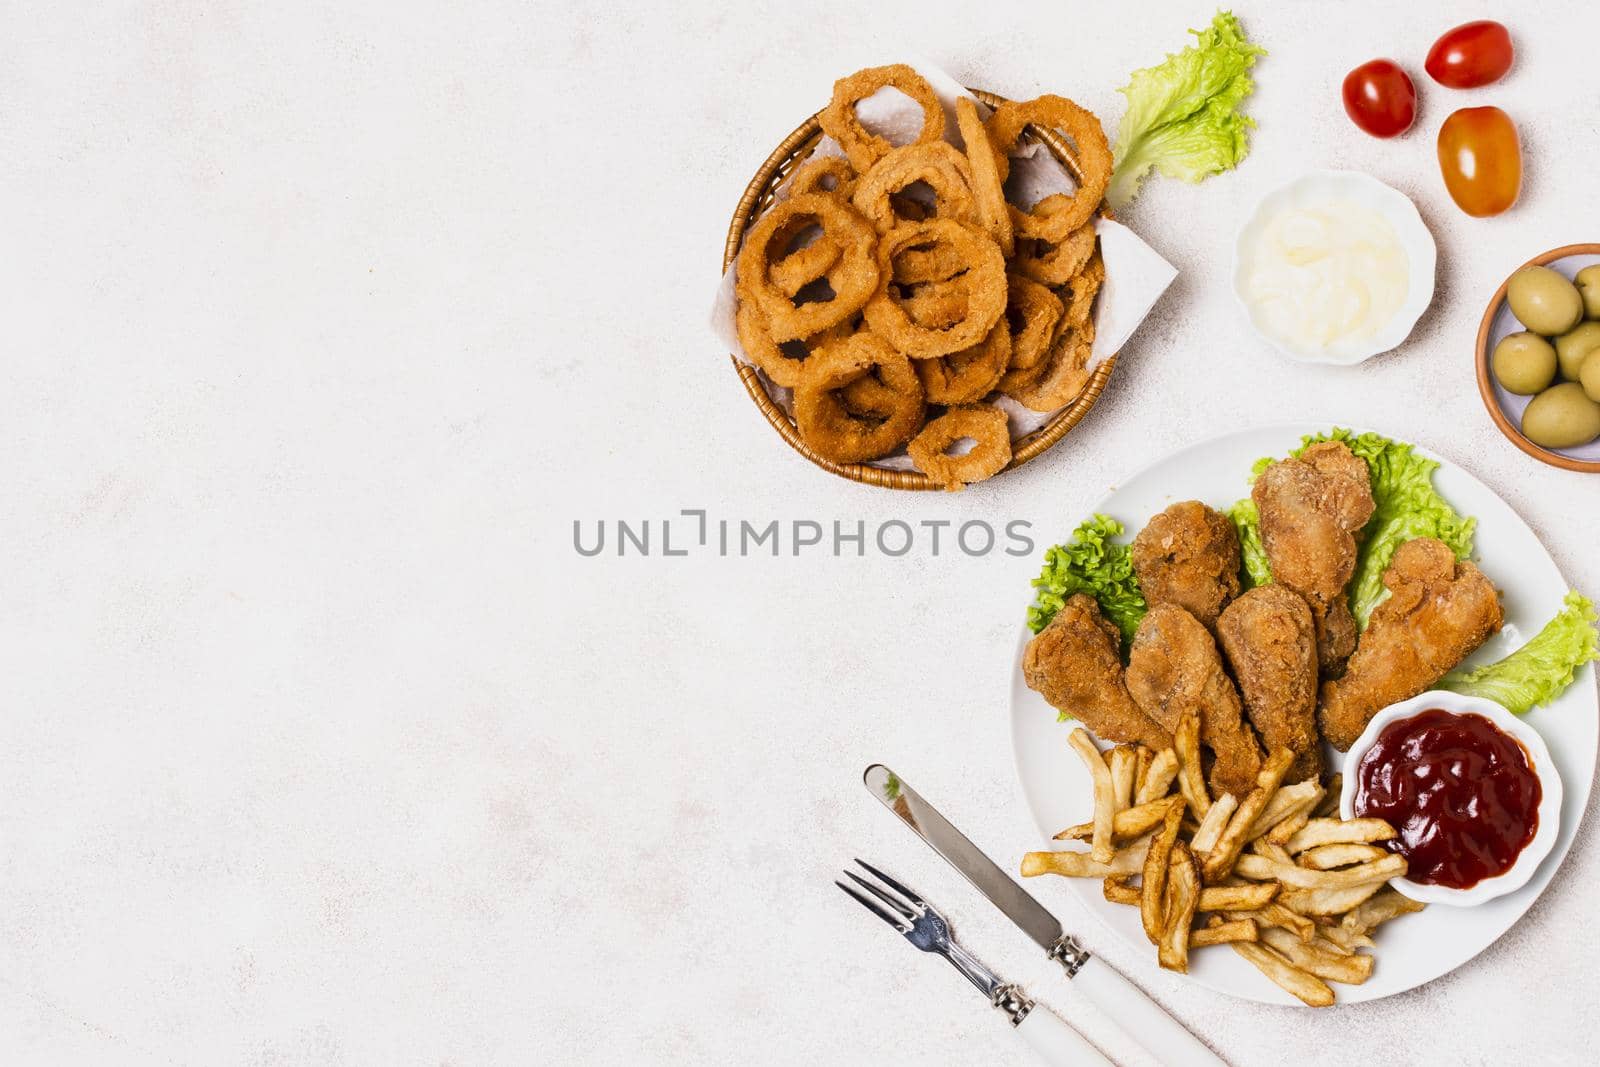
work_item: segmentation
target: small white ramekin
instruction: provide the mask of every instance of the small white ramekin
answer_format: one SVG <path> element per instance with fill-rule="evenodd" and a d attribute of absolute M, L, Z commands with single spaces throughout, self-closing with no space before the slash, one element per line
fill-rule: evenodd
<path fill-rule="evenodd" d="M 1240 310 L 1258 338 L 1282 354 L 1299 362 L 1352 366 L 1402 344 L 1433 299 L 1437 254 L 1435 242 L 1412 201 L 1404 194 L 1365 173 L 1343 170 L 1312 171 L 1270 192 L 1259 201 L 1236 235 L 1230 267 L 1231 287 Z M 1351 200 L 1375 211 L 1392 225 L 1408 259 L 1409 279 L 1407 298 L 1388 323 L 1364 345 L 1339 353 L 1295 349 L 1261 330 L 1243 293 L 1243 248 L 1272 214 L 1281 208 L 1315 205 L 1333 199 Z"/>
<path fill-rule="evenodd" d="M 1340 810 L 1342 818 L 1353 819 L 1360 761 L 1387 725 L 1428 709 L 1441 709 L 1454 714 L 1479 714 L 1522 744 L 1542 789 L 1535 835 L 1508 871 L 1465 889 L 1417 883 L 1405 878 L 1391 879 L 1390 884 L 1404 895 L 1419 902 L 1472 907 L 1523 888 L 1553 848 L 1559 833 L 1563 785 L 1545 743 L 1535 730 L 1496 702 L 1437 689 L 1386 708 L 1375 715 L 1344 757 Z"/>

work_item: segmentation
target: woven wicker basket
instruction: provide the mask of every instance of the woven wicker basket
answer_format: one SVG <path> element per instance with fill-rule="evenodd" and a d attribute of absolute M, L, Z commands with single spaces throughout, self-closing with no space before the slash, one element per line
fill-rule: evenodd
<path fill-rule="evenodd" d="M 784 178 L 808 156 L 821 135 L 819 116 L 814 114 L 784 139 L 755 174 L 738 203 L 728 231 L 723 264 L 725 272 L 736 258 L 744 232 L 767 207 Z M 848 479 L 880 487 L 909 490 L 943 489 L 920 472 L 884 469 L 866 464 L 841 464 L 817 455 L 802 441 L 790 417 L 768 396 L 755 368 L 733 357 L 732 364 L 752 400 L 771 426 L 796 451 L 821 468 Z M 1055 413 L 1046 424 L 1014 442 L 1013 457 L 1006 470 L 1014 469 L 1047 450 L 1069 433 L 1096 403 L 1115 366 L 1115 353 L 1096 369 L 1082 394 L 1072 404 Z M 1049 129 L 1033 129 L 1036 136 L 1076 179 L 1082 178 L 1069 141 Z M 975 97 L 992 108 L 1006 102 L 1002 96 L 973 88 Z"/>

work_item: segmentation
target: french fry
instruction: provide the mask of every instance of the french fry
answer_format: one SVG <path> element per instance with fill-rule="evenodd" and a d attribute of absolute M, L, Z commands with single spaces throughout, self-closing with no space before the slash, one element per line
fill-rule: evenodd
<path fill-rule="evenodd" d="M 1199 747 L 1199 719 L 1190 712 L 1182 716 L 1174 733 L 1174 742 L 1179 763 L 1178 782 L 1181 794 L 1197 820 L 1203 819 L 1210 805 L 1210 800 L 1205 785 Z"/>
<path fill-rule="evenodd" d="M 1333 890 L 1350 888 L 1387 880 L 1404 874 L 1407 866 L 1404 857 L 1392 853 L 1380 859 L 1337 870 L 1315 870 L 1253 854 L 1247 854 L 1239 857 L 1234 869 L 1242 877 L 1257 880 L 1275 879 L 1286 887 Z"/>
<path fill-rule="evenodd" d="M 1146 833 L 1161 822 L 1170 806 L 1171 797 L 1119 811 L 1113 819 L 1112 837 L 1114 841 L 1126 841 Z M 1074 825 L 1056 834 L 1054 840 L 1091 840 L 1094 825 L 1092 821 Z"/>
<path fill-rule="evenodd" d="M 1086 730 L 1080 727 L 1074 729 L 1069 736 L 1069 743 L 1088 769 L 1093 781 L 1094 811 L 1091 854 L 1094 861 L 1100 864 L 1111 864 L 1114 853 L 1112 835 L 1115 812 L 1111 774 L 1103 758 Z"/>
<path fill-rule="evenodd" d="M 1135 757 L 1130 745 L 1119 745 L 1111 751 L 1109 761 L 1112 785 L 1113 815 L 1129 808 L 1133 793 Z"/>
<path fill-rule="evenodd" d="M 1310 941 L 1316 934 L 1316 925 L 1312 920 L 1287 908 L 1275 900 L 1254 912 L 1229 911 L 1222 913 L 1226 919 L 1252 918 L 1262 927 L 1270 926 L 1285 929 L 1304 941 Z"/>
<path fill-rule="evenodd" d="M 1332 989 L 1320 979 L 1296 967 L 1278 953 L 1260 944 L 1243 942 L 1231 944 L 1234 951 L 1251 963 L 1276 984 L 1308 1005 L 1314 1007 L 1324 1007 L 1332 1005 L 1335 999 Z"/>
<path fill-rule="evenodd" d="M 1351 887 L 1335 889 L 1295 889 L 1279 893 L 1278 902 L 1296 913 L 1310 917 L 1337 916 L 1359 905 L 1383 888 L 1384 883 L 1379 880 Z"/>
<path fill-rule="evenodd" d="M 1022 877 L 1033 877 L 1046 874 L 1056 874 L 1068 877 L 1085 877 L 1104 878 L 1109 876 L 1138 874 L 1142 871 L 1149 844 L 1148 836 L 1131 843 L 1114 852 L 1112 861 L 1104 863 L 1095 860 L 1090 852 L 1046 851 L 1030 852 L 1024 855 L 1021 866 Z"/>
<path fill-rule="evenodd" d="M 1301 811 L 1290 815 L 1281 822 L 1271 828 L 1264 836 L 1265 840 L 1280 848 L 1309 822 L 1309 811 Z"/>
<path fill-rule="evenodd" d="M 1272 843 L 1264 838 L 1260 838 L 1250 844 L 1253 853 L 1278 863 L 1293 864 L 1294 860 L 1281 846 Z"/>
<path fill-rule="evenodd" d="M 1132 876 L 1118 875 L 1106 877 L 1103 881 L 1103 895 L 1108 902 L 1136 906 L 1141 902 L 1141 889 L 1132 884 Z"/>
<path fill-rule="evenodd" d="M 1140 781 L 1135 799 L 1137 806 L 1163 798 L 1167 795 L 1178 772 L 1179 766 L 1178 756 L 1172 748 L 1166 748 L 1155 754 Z"/>
<path fill-rule="evenodd" d="M 1279 891 L 1278 883 L 1262 882 L 1228 886 L 1206 887 L 1201 892 L 1198 909 L 1204 912 L 1245 912 L 1258 910 L 1265 907 Z"/>
<path fill-rule="evenodd" d="M 1217 839 L 1238 805 L 1238 800 L 1233 794 L 1227 793 L 1218 798 L 1211 805 L 1192 837 L 1191 848 L 1202 859 L 1211 851 Z"/>
<path fill-rule="evenodd" d="M 1199 864 L 1187 844 L 1178 841 L 1171 850 L 1167 875 L 1169 897 L 1166 908 L 1165 921 L 1158 944 L 1158 960 L 1161 967 L 1181 973 L 1187 973 L 1189 942 L 1192 924 L 1200 891 L 1200 873 Z"/>
<path fill-rule="evenodd" d="M 1195 948 L 1218 944 L 1240 942 L 1256 942 L 1259 938 L 1259 929 L 1254 921 L 1246 919 L 1225 922 L 1213 916 L 1206 928 L 1191 932 L 1189 939 L 1189 948 Z"/>
<path fill-rule="evenodd" d="M 1352 843 L 1342 843 L 1319 846 L 1309 849 L 1299 855 L 1298 862 L 1304 866 L 1321 870 L 1333 869 L 1354 864 L 1383 858 L 1387 853 L 1385 849 L 1375 845 Z"/>
<path fill-rule="evenodd" d="M 1330 778 L 1322 798 L 1312 812 L 1312 818 L 1339 817 L 1343 778 L 1342 773 L 1335 773 Z"/>
<path fill-rule="evenodd" d="M 1252 825 L 1248 837 L 1250 841 L 1265 834 L 1286 819 L 1301 811 L 1309 811 L 1322 796 L 1321 786 L 1314 780 L 1280 788 Z"/>
<path fill-rule="evenodd" d="M 1204 874 L 1207 884 L 1216 884 L 1231 872 L 1248 833 L 1279 787 L 1283 776 L 1295 758 L 1291 750 L 1281 748 L 1270 756 L 1258 774 L 1257 785 L 1239 806 L 1205 860 Z"/>
<path fill-rule="evenodd" d="M 1295 965 L 1308 973 L 1323 979 L 1348 984 L 1363 984 L 1373 971 L 1374 959 L 1371 955 L 1341 953 L 1327 947 L 1320 940 L 1309 943 L 1302 942 L 1288 932 L 1278 929 L 1269 929 L 1261 933 L 1260 939 Z"/>
<path fill-rule="evenodd" d="M 1367 843 L 1393 839 L 1396 835 L 1394 828 L 1384 820 L 1373 818 L 1346 820 L 1321 818 L 1311 820 L 1287 842 L 1286 846 L 1290 852 L 1295 854 L 1323 845 L 1345 843 Z"/>
<path fill-rule="evenodd" d="M 1368 934 L 1379 925 L 1395 917 L 1424 910 L 1425 904 L 1410 899 L 1392 888 L 1386 888 L 1379 893 L 1355 907 L 1342 917 L 1340 926 L 1347 931 L 1359 935 Z"/>
<path fill-rule="evenodd" d="M 1141 891 L 1140 913 L 1143 929 L 1151 942 L 1160 946 L 1166 917 L 1165 894 L 1172 850 L 1178 836 L 1184 808 L 1183 799 L 1174 797 L 1169 800 L 1162 827 L 1156 834 L 1145 859 Z"/>
<path fill-rule="evenodd" d="M 1142 789 L 1155 754 L 1147 746 L 1137 743 L 1134 747 L 1135 760 L 1134 781 L 1134 793 L 1135 799 Z M 1133 803 L 1138 803 L 1136 798 Z"/>

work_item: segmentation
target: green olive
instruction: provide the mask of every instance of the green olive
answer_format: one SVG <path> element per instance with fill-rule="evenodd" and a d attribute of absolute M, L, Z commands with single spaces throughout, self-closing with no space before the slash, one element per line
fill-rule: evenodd
<path fill-rule="evenodd" d="M 1532 442 L 1543 447 L 1557 449 L 1584 445 L 1600 437 L 1600 404 L 1588 397 L 1581 386 L 1575 383 L 1563 383 L 1546 390 L 1533 399 L 1523 413 L 1521 427 L 1523 434 Z"/>
<path fill-rule="evenodd" d="M 1530 331 L 1547 336 L 1562 334 L 1572 329 L 1583 318 L 1584 302 L 1576 287 L 1566 277 L 1547 267 L 1527 266 L 1515 273 L 1508 283 L 1507 298 L 1512 313 Z"/>
<path fill-rule="evenodd" d="M 1585 359 L 1580 370 L 1579 382 L 1590 399 L 1600 403 L 1600 354 L 1592 351 Z"/>
<path fill-rule="evenodd" d="M 1586 317 L 1593 319 L 1600 319 L 1600 263 L 1583 268 L 1577 273 L 1575 281 L 1584 303 Z"/>
<path fill-rule="evenodd" d="M 1534 395 L 1549 386 L 1554 380 L 1558 365 L 1557 352 L 1550 342 L 1531 332 L 1518 332 L 1506 336 L 1495 347 L 1491 360 L 1494 375 L 1499 384 L 1509 392 L 1520 395 Z"/>
<path fill-rule="evenodd" d="M 1600 322 L 1583 322 L 1570 331 L 1556 338 L 1554 344 L 1562 377 L 1569 381 L 1577 381 L 1580 369 L 1586 356 L 1600 345 Z"/>

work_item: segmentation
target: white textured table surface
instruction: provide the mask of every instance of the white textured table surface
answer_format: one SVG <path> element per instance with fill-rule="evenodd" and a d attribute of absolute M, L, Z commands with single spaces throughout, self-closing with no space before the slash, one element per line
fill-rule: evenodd
<path fill-rule="evenodd" d="M 1156 180 L 1125 217 L 1183 273 L 1125 355 L 1103 402 L 1065 444 L 1018 473 L 954 497 L 870 491 L 821 474 L 788 451 L 758 417 L 703 327 L 730 210 L 754 167 L 846 69 L 916 53 L 1013 97 L 1061 91 L 1116 123 L 1126 74 L 1180 47 L 1210 6 L 1175 3 L 653 5 L 470 3 L 427 17 L 390 3 L 8 5 L 0 74 L 6 349 L 0 475 L 6 713 L 0 720 L 0 1060 L 33 1063 L 1024 1063 L 1001 1023 L 951 970 L 900 945 L 828 883 L 853 854 L 879 860 L 945 906 L 969 947 L 1100 1037 L 1105 1029 L 1020 936 L 861 791 L 862 766 L 889 761 L 1008 866 L 1032 841 L 1008 755 L 1005 696 L 1014 629 L 1037 560 L 1005 556 L 580 558 L 573 520 L 664 518 L 693 507 L 730 520 L 1030 520 L 1042 549 L 1116 479 L 1183 443 L 1255 421 L 1307 417 L 1368 422 L 1439 450 L 1499 489 L 1539 531 L 1575 586 L 1600 593 L 1600 480 L 1539 466 L 1504 442 L 1483 411 L 1471 378 L 1472 339 L 1486 295 L 1523 258 L 1597 233 L 1596 14 L 1589 4 L 1245 4 L 1236 9 L 1271 55 L 1257 66 L 1254 151 L 1241 169 L 1196 187 Z M 1548 893 L 1505 939 L 1459 972 L 1386 1002 L 1320 1013 L 1243 1004 L 1149 971 L 1056 892 L 1044 899 L 1237 1064 L 1579 1062 L 1594 1030 L 1600 854 L 1590 825 Z M 1247 339 L 1222 268 L 1233 229 L 1254 197 L 1307 167 L 1362 168 L 1415 197 L 1441 248 L 1438 298 L 1407 345 L 1356 370 L 1294 367 Z M 1450 108 L 1485 101 L 1515 115 L 1529 156 L 1523 203 L 1502 219 L 1470 221 L 1442 193 L 1432 136 Z M 1435 34 L 1462 18 L 1499 14 L 1515 29 L 1519 65 L 1501 86 L 1455 95 L 1426 82 L 1420 62 Z M 1418 129 L 1398 143 L 1367 139 L 1344 118 L 1336 91 L 1346 69 L 1380 53 L 1402 59 L 1424 93 Z"/>

